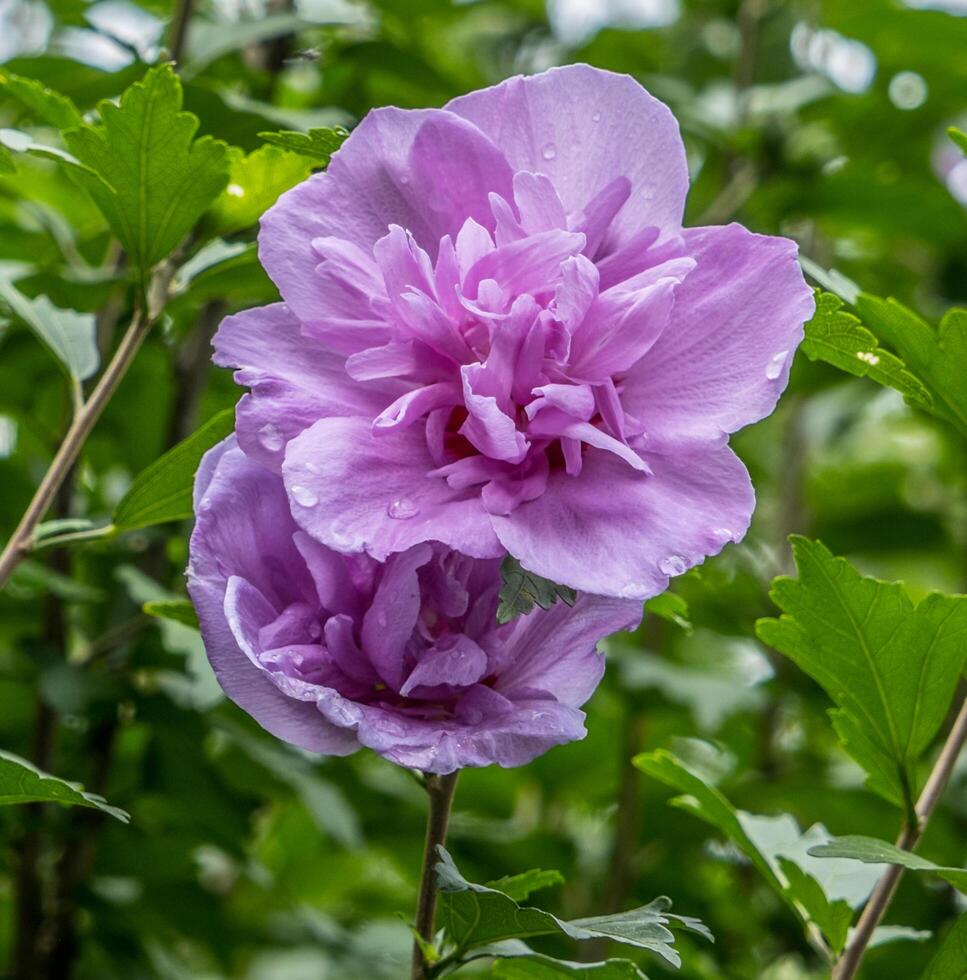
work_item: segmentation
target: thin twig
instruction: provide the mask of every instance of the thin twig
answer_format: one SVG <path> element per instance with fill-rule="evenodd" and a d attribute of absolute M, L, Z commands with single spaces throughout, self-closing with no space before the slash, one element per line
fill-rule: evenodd
<path fill-rule="evenodd" d="M 429 807 L 415 928 L 424 943 L 433 943 L 437 892 L 435 865 L 437 860 L 436 847 L 445 843 L 450 813 L 459 771 L 441 776 L 427 773 L 425 777 L 425 786 L 429 799 Z M 426 980 L 430 976 L 420 943 L 414 941 L 411 980 Z"/>
<path fill-rule="evenodd" d="M 906 824 L 895 845 L 904 850 L 913 850 L 919 842 L 948 782 L 960 752 L 967 739 L 967 699 L 965 697 L 947 738 L 916 805 L 916 824 Z M 890 865 L 878 883 L 863 911 L 846 949 L 833 970 L 832 980 L 852 980 L 859 968 L 869 943 L 893 898 L 904 869 L 902 865 Z"/>
<path fill-rule="evenodd" d="M 167 296 L 173 265 L 169 262 L 162 266 L 152 282 L 151 295 L 147 301 L 139 306 L 114 355 L 88 398 L 76 413 L 64 439 L 17 527 L 0 556 L 0 591 L 4 588 L 15 568 L 31 549 L 35 528 L 44 516 L 79 455 L 87 438 L 127 371 L 163 306 L 163 297 Z"/>
<path fill-rule="evenodd" d="M 194 0 L 180 0 L 175 9 L 171 23 L 168 46 L 170 59 L 178 65 L 182 62 L 185 52 L 189 26 L 194 10 Z"/>

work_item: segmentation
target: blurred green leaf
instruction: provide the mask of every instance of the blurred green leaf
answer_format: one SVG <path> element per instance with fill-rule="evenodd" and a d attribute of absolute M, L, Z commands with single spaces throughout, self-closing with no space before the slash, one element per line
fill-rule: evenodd
<path fill-rule="evenodd" d="M 331 128 L 310 128 L 307 133 L 290 130 L 282 130 L 275 132 L 262 132 L 258 135 L 268 143 L 316 161 L 316 165 L 327 166 L 332 154 L 336 152 L 349 134 L 343 127 L 333 127 Z"/>
<path fill-rule="evenodd" d="M 68 129 L 82 125 L 83 119 L 77 108 L 69 98 L 45 86 L 38 80 L 21 76 L 0 70 L 0 89 L 9 98 L 16 100 L 35 117 L 59 129 Z"/>
<path fill-rule="evenodd" d="M 689 618 L 688 604 L 682 596 L 670 591 L 667 591 L 648 600 L 645 604 L 645 615 L 650 613 L 676 625 L 688 633 L 693 632 L 693 625 Z"/>
<path fill-rule="evenodd" d="M 502 582 L 497 618 L 499 623 L 507 623 L 518 616 L 528 614 L 536 605 L 545 610 L 550 608 L 559 600 L 570 606 L 576 601 L 576 594 L 574 590 L 566 586 L 556 584 L 524 569 L 516 558 L 508 555 L 504 560 L 501 568 Z"/>
<path fill-rule="evenodd" d="M 44 295 L 29 300 L 0 272 L 0 299 L 26 325 L 31 329 L 50 351 L 71 378 L 78 382 L 86 379 L 97 371 L 99 364 L 99 355 L 96 336 L 95 315 L 57 308 Z"/>
<path fill-rule="evenodd" d="M 680 966 L 680 958 L 673 946 L 674 937 L 669 927 L 673 925 L 696 932 L 710 939 L 710 933 L 697 919 L 670 914 L 671 901 L 664 897 L 656 899 L 648 905 L 617 914 L 565 921 L 539 909 L 521 906 L 509 896 L 488 886 L 471 883 L 462 876 L 446 850 L 438 846 L 439 860 L 435 868 L 440 895 L 442 915 L 447 940 L 461 952 L 499 941 L 545 935 L 562 934 L 577 940 L 606 938 L 655 952 L 674 966 Z"/>
<path fill-rule="evenodd" d="M 156 524 L 185 519 L 192 516 L 192 489 L 195 472 L 205 452 L 230 434 L 234 425 L 234 410 L 228 409 L 213 417 L 189 437 L 167 452 L 137 476 L 114 510 L 113 523 L 117 531 L 128 531 Z"/>
<path fill-rule="evenodd" d="M 88 807 L 100 810 L 123 822 L 127 822 L 130 818 L 124 811 L 109 805 L 99 796 L 83 792 L 77 785 L 65 781 L 44 772 L 28 761 L 0 749 L 0 805 L 18 804 L 34 802 L 47 802 Z"/>
<path fill-rule="evenodd" d="M 945 716 L 967 656 L 967 596 L 929 595 L 915 607 L 901 585 L 861 576 L 845 559 L 835 557 L 820 543 L 796 536 L 791 541 L 800 579 L 776 578 L 770 596 L 785 614 L 778 619 L 762 619 L 757 624 L 758 637 L 790 658 L 825 689 L 838 707 L 831 714 L 835 728 L 845 748 L 867 772 L 869 785 L 891 802 L 912 811 L 917 789 L 916 763 L 934 737 Z"/>
<path fill-rule="evenodd" d="M 264 212 L 273 205 L 281 194 L 306 178 L 312 170 L 305 157 L 271 146 L 264 146 L 246 155 L 239 150 L 232 148 L 229 183 L 212 205 L 205 222 L 213 233 L 219 235 L 230 234 L 255 224 Z"/>
<path fill-rule="evenodd" d="M 967 154 L 967 133 L 955 127 L 948 127 L 948 134 L 951 140 Z"/>
<path fill-rule="evenodd" d="M 967 960 L 967 914 L 963 914 L 955 922 L 947 934 L 941 946 L 919 980 L 964 980 Z"/>
<path fill-rule="evenodd" d="M 517 902 L 523 901 L 535 892 L 564 883 L 565 879 L 557 870 L 533 869 L 516 875 L 508 876 L 486 883 L 488 887 L 502 892 Z"/>
<path fill-rule="evenodd" d="M 862 325 L 858 318 L 843 309 L 844 303 L 832 293 L 817 291 L 817 303 L 815 315 L 806 325 L 802 351 L 812 360 L 822 360 L 856 376 L 866 376 L 884 386 L 894 388 L 915 404 L 928 411 L 932 410 L 933 401 L 928 390 L 906 367 L 900 359 L 877 345 L 876 337 Z"/>
<path fill-rule="evenodd" d="M 967 385 L 963 382 L 967 374 L 967 309 L 949 309 L 936 328 L 894 299 L 883 299 L 862 293 L 857 300 L 857 308 L 866 323 L 896 349 L 907 365 L 927 385 L 933 396 L 932 413 L 956 426 L 963 435 L 967 435 Z"/>
<path fill-rule="evenodd" d="M 170 600 L 151 600 L 142 604 L 143 611 L 150 616 L 170 620 L 197 629 L 199 628 L 198 618 L 193 605 L 188 599 L 172 599 Z"/>
<path fill-rule="evenodd" d="M 70 172 L 91 195 L 137 267 L 146 270 L 171 253 L 228 182 L 228 147 L 208 137 L 193 139 L 199 122 L 193 115 L 181 111 L 182 95 L 180 82 L 169 64 L 152 69 L 122 95 L 119 106 L 103 101 L 99 106 L 102 122 L 98 125 L 85 125 L 64 134 L 69 149 L 87 169 L 71 168 Z"/>
<path fill-rule="evenodd" d="M 813 847 L 808 851 L 812 856 L 821 857 L 854 859 L 869 864 L 891 864 L 900 865 L 909 870 L 931 872 L 967 895 L 967 869 L 940 866 L 914 853 L 901 849 L 890 843 L 875 838 L 857 835 L 849 835 L 832 839 L 827 843 Z"/>

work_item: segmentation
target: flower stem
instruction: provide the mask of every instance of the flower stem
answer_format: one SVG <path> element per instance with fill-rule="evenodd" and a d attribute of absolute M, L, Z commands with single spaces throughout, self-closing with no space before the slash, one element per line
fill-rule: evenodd
<path fill-rule="evenodd" d="M 916 822 L 907 821 L 896 843 L 902 850 L 913 850 L 918 844 L 947 784 L 961 750 L 967 740 L 967 698 L 965 698 L 916 805 Z M 850 941 L 833 970 L 832 980 L 851 980 L 857 973 L 869 943 L 892 900 L 903 872 L 903 865 L 890 865 L 879 881 L 861 915 Z"/>
<path fill-rule="evenodd" d="M 444 775 L 426 774 L 424 783 L 429 799 L 429 805 L 426 834 L 415 927 L 417 933 L 424 943 L 433 942 L 437 892 L 437 887 L 434 869 L 437 860 L 436 847 L 445 843 L 450 813 L 459 771 Z M 426 980 L 431 976 L 419 942 L 414 941 L 411 980 Z"/>

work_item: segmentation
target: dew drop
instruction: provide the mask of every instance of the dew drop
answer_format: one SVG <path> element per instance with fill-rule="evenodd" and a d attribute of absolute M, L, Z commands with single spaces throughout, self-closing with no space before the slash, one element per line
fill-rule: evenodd
<path fill-rule="evenodd" d="M 593 122 L 599 122 L 601 118 L 601 112 L 596 110 L 591 117 Z"/>
<path fill-rule="evenodd" d="M 784 350 L 779 352 L 773 356 L 766 368 L 765 374 L 767 379 L 771 380 L 775 380 L 779 377 L 788 358 L 789 354 L 788 350 Z"/>
<path fill-rule="evenodd" d="M 387 508 L 387 513 L 390 518 L 397 520 L 406 520 L 412 518 L 418 513 L 419 509 L 413 501 L 406 498 L 401 498 L 390 503 Z"/>
<path fill-rule="evenodd" d="M 675 576 L 683 574 L 687 569 L 687 564 L 684 558 L 678 555 L 671 555 L 661 559 L 658 563 L 658 569 L 662 574 L 670 576 Z"/>
<path fill-rule="evenodd" d="M 291 488 L 291 493 L 296 502 L 304 507 L 314 507 L 318 502 L 317 496 L 309 488 L 299 485 L 293 485 Z"/>
<path fill-rule="evenodd" d="M 542 156 L 544 160 L 549 161 L 553 160 L 557 154 L 556 146 L 552 143 L 548 143 L 542 150 Z"/>
<path fill-rule="evenodd" d="M 285 442 L 283 434 L 279 427 L 272 423 L 267 423 L 258 430 L 258 439 L 263 448 L 270 452 L 276 452 L 282 448 Z"/>

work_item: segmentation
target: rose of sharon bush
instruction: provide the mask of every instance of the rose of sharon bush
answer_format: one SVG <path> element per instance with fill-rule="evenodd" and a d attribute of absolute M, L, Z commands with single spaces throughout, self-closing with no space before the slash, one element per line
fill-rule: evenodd
<path fill-rule="evenodd" d="M 443 774 L 467 766 L 524 764 L 550 748 L 585 736 L 583 704 L 595 689 L 603 671 L 603 658 L 594 647 L 607 633 L 635 626 L 640 616 L 639 602 L 583 595 L 571 609 L 560 603 L 548 611 L 538 610 L 507 625 L 496 625 L 501 560 L 474 560 L 438 544 L 420 543 L 380 563 L 367 555 L 335 553 L 306 534 L 292 519 L 281 477 L 245 456 L 230 438 L 205 456 L 196 481 L 196 515 L 188 577 L 208 655 L 224 691 L 274 735 L 312 751 L 342 756 L 365 745 L 400 765 Z"/>
<path fill-rule="evenodd" d="M 740 226 L 681 228 L 688 178 L 683 145 L 672 113 L 631 79 L 582 65 L 521 77 L 457 99 L 441 110 L 378 109 L 365 117 L 323 173 L 288 191 L 262 219 L 259 256 L 285 302 L 227 318 L 216 338 L 216 362 L 238 368 L 237 380 L 252 390 L 238 405 L 237 432 L 243 450 L 282 472 L 297 523 L 315 539 L 338 550 L 384 557 L 436 540 L 480 559 L 508 552 L 541 576 L 589 592 L 642 598 L 663 591 L 670 578 L 745 535 L 755 500 L 746 470 L 726 444 L 730 433 L 770 413 L 786 383 L 791 359 L 814 305 L 789 240 L 752 234 Z"/>

